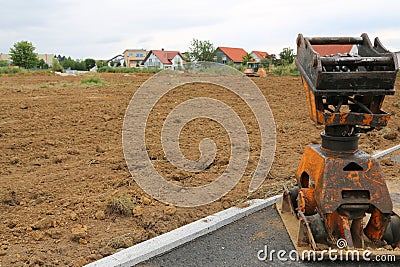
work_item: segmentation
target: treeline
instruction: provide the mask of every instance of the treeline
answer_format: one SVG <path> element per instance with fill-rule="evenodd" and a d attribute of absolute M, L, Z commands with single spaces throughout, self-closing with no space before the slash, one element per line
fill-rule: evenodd
<path fill-rule="evenodd" d="M 62 55 L 56 55 L 55 58 L 60 64 L 64 70 L 70 69 L 73 70 L 84 71 L 88 71 L 94 67 L 95 65 L 96 67 L 96 62 L 93 58 L 89 58 L 82 60 L 78 60 L 80 59 L 75 60 L 70 57 L 60 56 Z"/>

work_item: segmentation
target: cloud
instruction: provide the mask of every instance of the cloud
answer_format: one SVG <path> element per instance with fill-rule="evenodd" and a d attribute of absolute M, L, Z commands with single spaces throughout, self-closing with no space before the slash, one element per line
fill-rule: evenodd
<path fill-rule="evenodd" d="M 135 0 L 96 1 L 92 0 L 46 0 L 30 1 L 14 0 L 2 2 L 2 10 L 8 10 L 0 16 L 0 52 L 8 52 L 13 43 L 22 40 L 29 40 L 36 46 L 38 52 L 61 54 L 78 58 L 109 58 L 129 48 L 158 49 L 162 48 L 186 51 L 192 39 L 210 40 L 216 46 L 229 46 L 244 47 L 247 51 L 256 50 L 264 50 L 270 53 L 279 53 L 283 47 L 295 48 L 295 42 L 298 32 L 308 36 L 358 36 L 364 32 L 369 33 L 370 37 L 379 36 L 383 44 L 394 50 L 400 50 L 400 24 L 397 13 L 400 8 L 400 3 L 396 0 L 384 1 L 385 9 L 378 8 L 382 4 L 375 1 L 347 0 L 328 1 L 306 0 L 301 2 L 292 0 L 269 1 L 259 0 L 246 1 L 236 0 L 220 0 L 187 1 L 181 0 L 153 1 L 151 5 L 146 2 Z"/>

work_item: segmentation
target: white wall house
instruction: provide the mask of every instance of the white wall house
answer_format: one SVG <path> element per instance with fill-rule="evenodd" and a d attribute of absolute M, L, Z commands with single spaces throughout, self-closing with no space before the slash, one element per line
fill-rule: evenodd
<path fill-rule="evenodd" d="M 254 62 L 260 62 L 264 59 L 270 55 L 266 52 L 260 51 L 253 51 L 250 53 L 251 57 L 256 61 Z"/>
<path fill-rule="evenodd" d="M 150 51 L 149 56 L 145 58 L 144 62 L 143 63 L 144 67 L 149 68 L 147 67 L 160 68 L 164 68 L 164 65 L 162 63 L 155 54 Z"/>
<path fill-rule="evenodd" d="M 147 68 L 158 68 L 165 69 L 169 68 L 172 69 L 176 69 L 181 68 L 184 62 L 183 57 L 180 53 L 179 51 L 175 51 L 155 50 L 151 50 L 143 61 L 143 66 Z"/>

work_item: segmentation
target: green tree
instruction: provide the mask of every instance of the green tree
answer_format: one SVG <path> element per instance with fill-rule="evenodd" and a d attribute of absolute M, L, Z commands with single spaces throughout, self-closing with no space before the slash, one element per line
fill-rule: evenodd
<path fill-rule="evenodd" d="M 37 54 L 33 51 L 35 51 L 35 47 L 30 42 L 26 41 L 22 41 L 15 43 L 11 49 L 10 47 L 10 56 L 12 60 L 14 65 L 25 68 L 26 69 L 33 68 L 37 66 L 39 61 Z"/>
<path fill-rule="evenodd" d="M 283 64 L 289 64 L 293 63 L 295 59 L 295 55 L 293 51 L 293 49 L 289 48 L 283 48 L 282 52 L 280 52 L 279 56 L 282 61 Z"/>
<path fill-rule="evenodd" d="M 64 70 L 64 69 L 60 63 L 59 62 L 57 58 L 58 57 L 54 57 L 52 61 L 52 67 L 53 71 L 63 72 Z"/>
<path fill-rule="evenodd" d="M 94 59 L 88 58 L 84 60 L 85 66 L 86 66 L 86 70 L 88 70 L 88 71 L 96 65 L 96 63 Z"/>
<path fill-rule="evenodd" d="M 211 42 L 207 40 L 206 41 L 202 41 L 197 39 L 193 39 L 190 45 L 189 50 L 190 58 L 194 61 L 214 61 L 214 58 L 216 54 L 216 50 Z"/>
<path fill-rule="evenodd" d="M 242 58 L 242 64 L 244 65 L 248 64 L 246 63 L 249 62 L 253 61 L 253 60 L 252 56 L 248 53 L 246 53 Z"/>
<path fill-rule="evenodd" d="M 107 66 L 107 62 L 106 62 L 103 60 L 99 60 L 97 63 L 97 67 L 99 68 L 106 67 Z"/>
<path fill-rule="evenodd" d="M 49 66 L 48 65 L 45 61 L 44 59 L 40 59 L 37 66 L 39 69 L 48 69 Z"/>
<path fill-rule="evenodd" d="M 268 68 L 269 68 L 269 66 L 273 64 L 273 62 L 272 58 L 263 58 L 262 60 L 261 58 L 260 64 L 261 62 L 261 67 Z"/>
<path fill-rule="evenodd" d="M 68 57 L 61 61 L 61 64 L 64 69 L 69 69 L 67 68 L 74 69 L 75 69 L 76 62 L 70 57 Z"/>
<path fill-rule="evenodd" d="M 191 57 L 190 52 L 185 52 L 183 53 L 184 59 L 186 62 L 191 62 Z"/>

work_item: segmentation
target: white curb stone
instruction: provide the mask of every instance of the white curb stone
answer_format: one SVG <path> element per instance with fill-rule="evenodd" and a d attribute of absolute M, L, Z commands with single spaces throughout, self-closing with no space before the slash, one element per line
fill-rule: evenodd
<path fill-rule="evenodd" d="M 131 266 L 145 261 L 151 258 L 167 252 L 177 247 L 216 230 L 224 226 L 265 208 L 275 203 L 281 196 L 277 195 L 266 199 L 254 199 L 245 203 L 249 205 L 243 208 L 233 207 L 222 211 L 181 227 L 164 234 L 140 243 L 104 258 L 86 265 L 86 267 L 107 267 L 116 266 L 120 267 Z"/>

